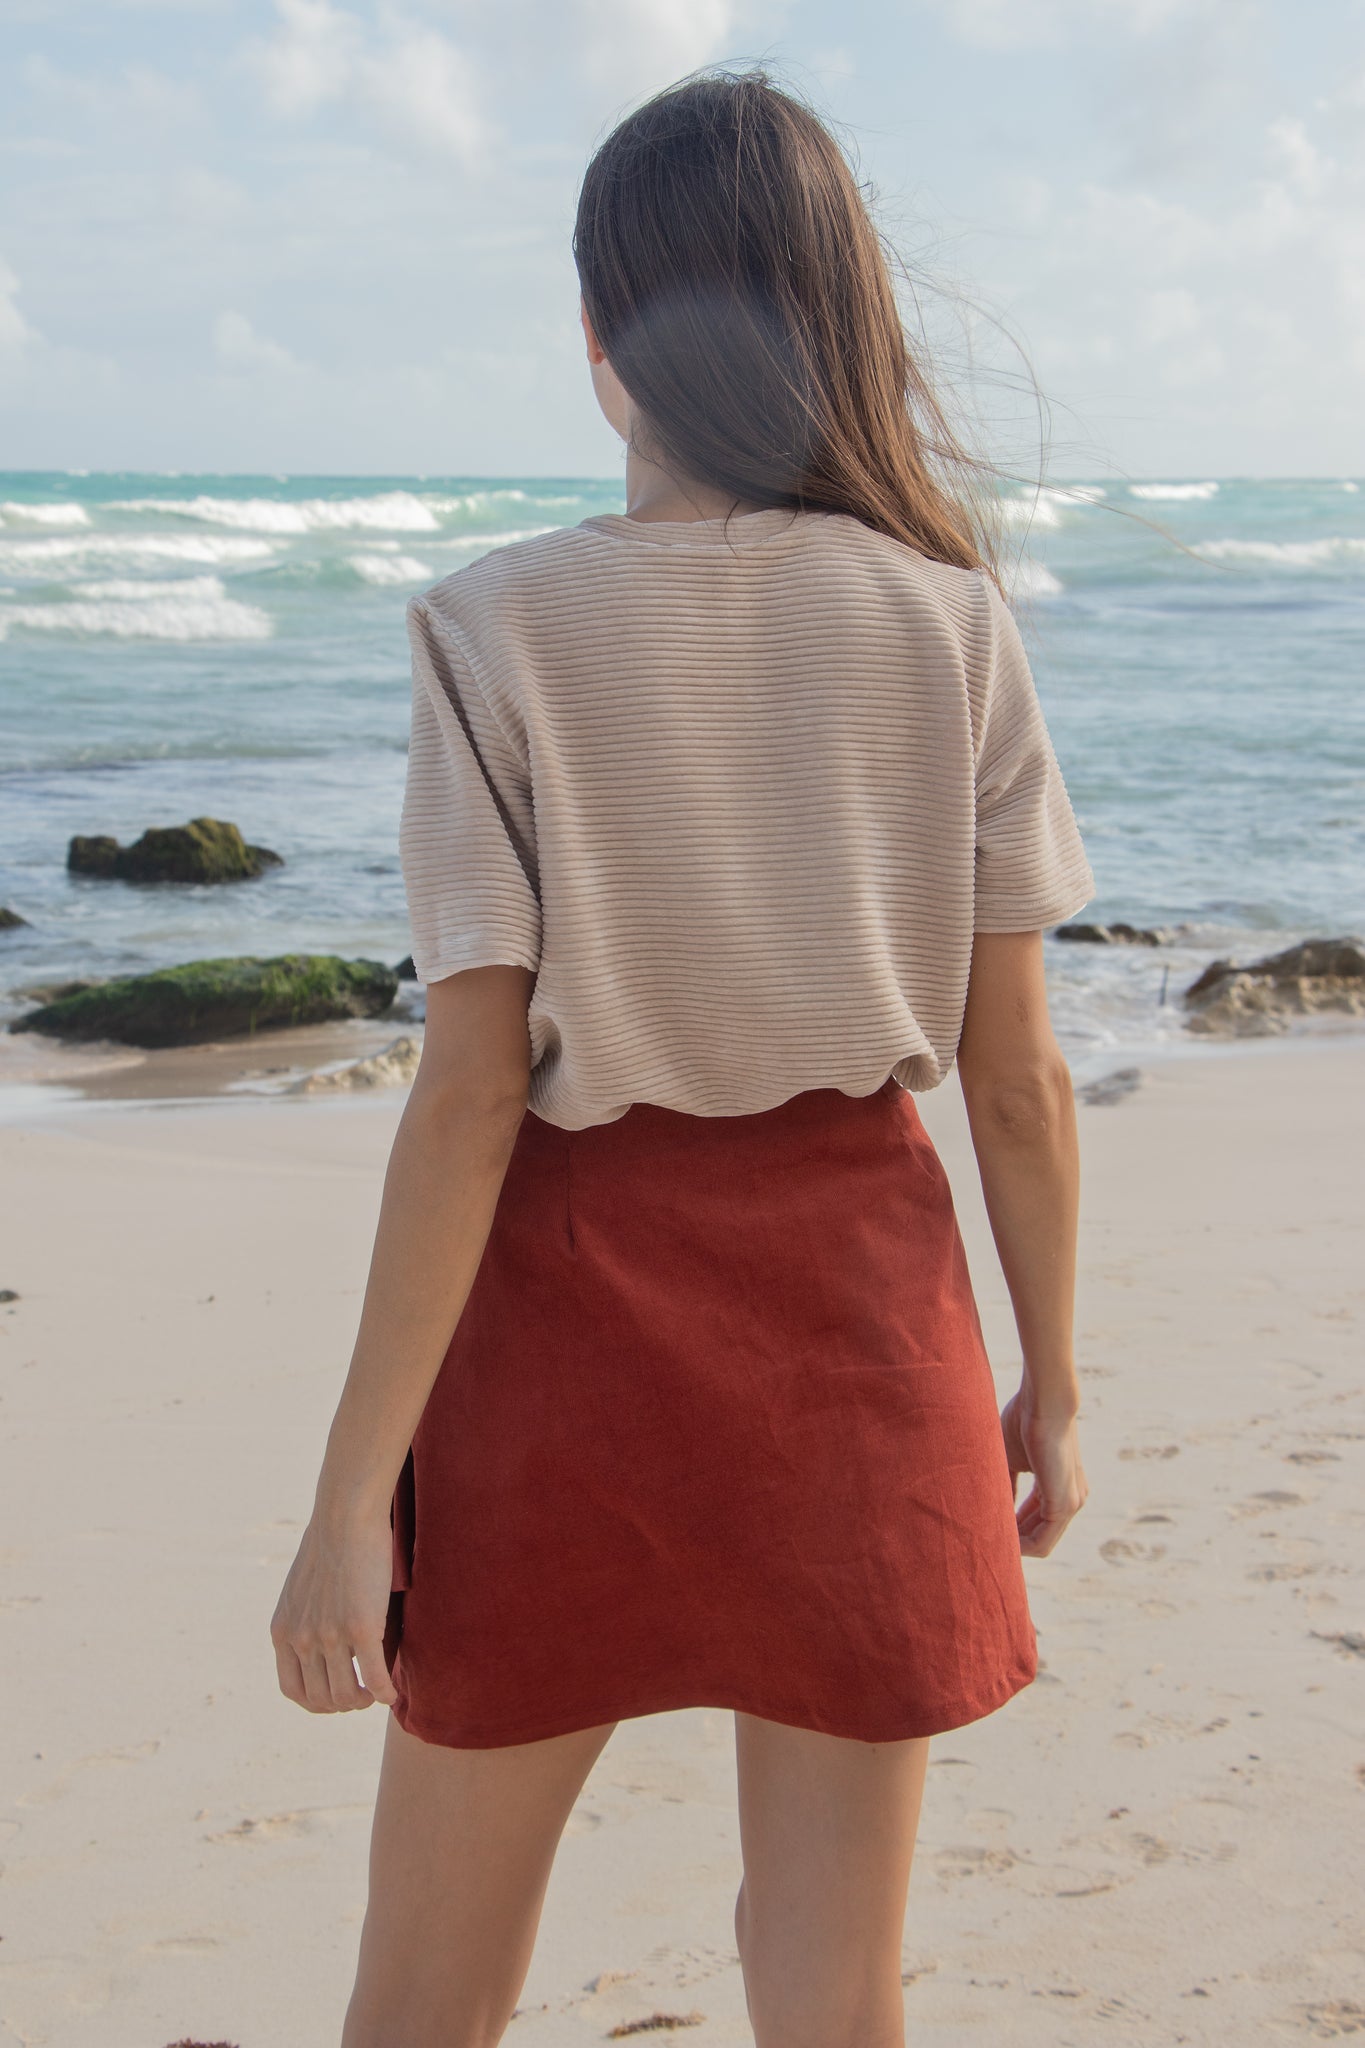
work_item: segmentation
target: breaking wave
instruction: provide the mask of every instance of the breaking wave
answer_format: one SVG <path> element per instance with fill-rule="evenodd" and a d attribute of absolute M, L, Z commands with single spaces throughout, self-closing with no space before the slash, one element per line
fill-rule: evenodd
<path fill-rule="evenodd" d="M 268 616 L 259 609 L 228 597 L 221 581 L 213 576 L 160 582 L 117 579 L 80 585 L 72 598 L 47 604 L 0 604 L 0 641 L 16 628 L 83 638 L 103 637 L 167 641 L 257 640 L 270 637 L 272 629 Z"/>
<path fill-rule="evenodd" d="M 1159 483 L 1133 484 L 1128 487 L 1130 494 L 1138 499 L 1176 501 L 1199 501 L 1211 499 L 1218 493 L 1220 487 L 1216 480 L 1196 483 Z"/>
<path fill-rule="evenodd" d="M 1196 551 L 1214 559 L 1260 561 L 1271 566 L 1295 569 L 1316 569 L 1341 564 L 1365 562 L 1365 537 L 1325 536 L 1314 540 L 1290 542 L 1279 542 L 1237 538 L 1229 538 L 1203 543 Z"/>
<path fill-rule="evenodd" d="M 243 537 L 182 534 L 113 534 L 92 532 L 88 535 L 14 539 L 0 536 L 0 572 L 23 574 L 59 573 L 63 567 L 103 561 L 126 564 L 179 562 L 207 566 L 243 565 L 271 560 L 279 550 L 271 542 Z"/>
<path fill-rule="evenodd" d="M 364 581 L 379 586 L 401 585 L 430 580 L 435 572 L 414 557 L 400 553 L 359 554 L 348 557 L 350 565 Z"/>
<path fill-rule="evenodd" d="M 0 502 L 0 525 L 13 526 L 29 525 L 46 527 L 89 526 L 91 522 L 87 508 L 78 504 L 32 504 L 13 501 Z"/>
<path fill-rule="evenodd" d="M 255 532 L 291 536 L 323 531 L 371 530 L 397 532 L 436 532 L 441 529 L 438 508 L 461 502 L 439 499 L 428 502 L 410 492 L 400 490 L 342 499 L 318 498 L 294 501 L 265 498 L 226 498 L 205 494 L 189 499 L 134 499 L 113 502 L 110 509 L 167 516 Z"/>
<path fill-rule="evenodd" d="M 1065 587 L 1059 578 L 1043 565 L 1024 557 L 1006 573 L 1011 596 L 1032 599 L 1055 597 L 1064 593 Z"/>

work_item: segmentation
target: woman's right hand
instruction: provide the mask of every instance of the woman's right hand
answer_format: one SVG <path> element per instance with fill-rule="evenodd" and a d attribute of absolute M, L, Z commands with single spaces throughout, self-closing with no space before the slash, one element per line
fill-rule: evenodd
<path fill-rule="evenodd" d="M 1016 1499 L 1020 1473 L 1030 1473 L 1035 1483 L 1015 1513 L 1022 1555 L 1044 1556 L 1050 1553 L 1088 1496 L 1088 1486 L 1081 1460 L 1076 1416 L 1043 1416 L 1032 1411 L 1024 1387 L 1005 1404 L 1001 1417 L 1012 1485 Z"/>
<path fill-rule="evenodd" d="M 383 1641 L 392 1579 L 393 1539 L 388 1510 L 329 1525 L 325 1534 L 316 1516 L 308 1523 L 270 1624 L 281 1692 L 310 1712 L 325 1713 L 366 1708 L 377 1701 L 390 1706 L 398 1699 L 384 1658 Z M 359 1682 L 352 1664 L 353 1655 L 361 1673 Z"/>

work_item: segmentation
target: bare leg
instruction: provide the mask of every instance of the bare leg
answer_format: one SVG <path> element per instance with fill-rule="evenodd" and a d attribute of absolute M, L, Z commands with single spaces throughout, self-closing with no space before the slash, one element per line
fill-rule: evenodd
<path fill-rule="evenodd" d="M 905 2033 L 900 1961 L 910 1872 L 929 1752 L 929 1738 L 868 1745 L 735 1713 L 743 1878 L 736 1906 L 735 1926 L 756 2048 L 903 2048 Z"/>
<path fill-rule="evenodd" d="M 486 1750 L 441 1748 L 406 1734 L 391 1716 L 386 1740 L 371 1841 L 369 1901 L 361 1941 L 358 1971 L 341 2048 L 492 2048 L 501 2039 L 526 1978 L 556 1848 L 576 1798 L 614 1727 L 613 1723 L 538 1742 Z"/>

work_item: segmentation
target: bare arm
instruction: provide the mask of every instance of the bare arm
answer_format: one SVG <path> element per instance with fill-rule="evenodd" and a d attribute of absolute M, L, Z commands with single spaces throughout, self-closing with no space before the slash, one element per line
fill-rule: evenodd
<path fill-rule="evenodd" d="M 493 966 L 465 970 L 429 987 L 422 1059 L 392 1147 L 356 1344 L 327 1442 L 312 1514 L 271 1623 L 281 1689 L 300 1704 L 323 1713 L 394 1699 L 381 1648 L 391 1581 L 390 1501 L 418 1422 L 477 1273 L 527 1099 L 530 1065 L 527 1010 L 534 977 L 523 967 Z M 355 1683 L 351 1654 L 355 1654 L 364 1685 Z"/>
<path fill-rule="evenodd" d="M 987 1213 L 1013 1306 L 1023 1355 L 1022 1386 L 1002 1416 L 1013 1472 L 1032 1471 L 1036 1484 L 1018 1512 L 1023 1549 L 1046 1555 L 1088 1494 L 1075 1434 L 1080 1395 L 1074 1353 L 1074 1305 L 1079 1187 L 1079 1153 L 1070 1073 L 1049 1023 L 1041 932 L 976 933 L 967 1003 L 957 1062 Z"/>

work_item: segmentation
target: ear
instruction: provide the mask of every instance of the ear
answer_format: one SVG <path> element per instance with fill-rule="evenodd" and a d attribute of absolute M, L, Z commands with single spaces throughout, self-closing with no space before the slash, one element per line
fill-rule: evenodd
<path fill-rule="evenodd" d="M 587 345 L 588 360 L 591 364 L 596 365 L 606 361 L 605 352 L 598 341 L 581 294 L 580 295 L 580 319 Z"/>

